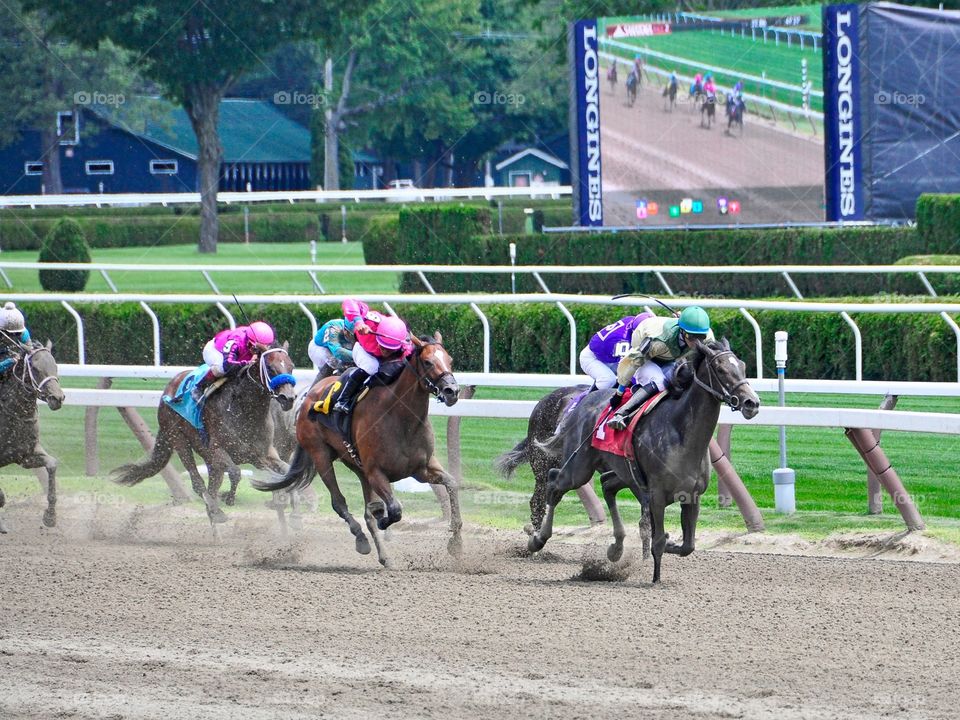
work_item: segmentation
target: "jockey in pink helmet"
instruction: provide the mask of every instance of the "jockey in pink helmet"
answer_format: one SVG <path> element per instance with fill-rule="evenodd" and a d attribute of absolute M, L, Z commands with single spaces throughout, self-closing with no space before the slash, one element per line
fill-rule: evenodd
<path fill-rule="evenodd" d="M 385 316 L 376 311 L 368 311 L 363 322 L 363 330 L 359 324 L 355 326 L 357 334 L 352 353 L 357 369 L 346 376 L 343 389 L 334 409 L 348 414 L 354 405 L 356 394 L 362 384 L 379 372 L 381 361 L 403 359 L 413 351 L 413 345 L 408 341 L 409 333 L 407 326 L 400 318 L 393 316 Z"/>
<path fill-rule="evenodd" d="M 205 346 L 202 353 L 204 362 L 210 367 L 207 374 L 198 382 L 193 391 L 194 398 L 198 400 L 202 397 L 205 390 L 215 379 L 237 372 L 254 358 L 259 351 L 268 347 L 275 342 L 275 334 L 273 328 L 264 321 L 256 321 L 247 326 L 240 326 L 218 332 Z"/>

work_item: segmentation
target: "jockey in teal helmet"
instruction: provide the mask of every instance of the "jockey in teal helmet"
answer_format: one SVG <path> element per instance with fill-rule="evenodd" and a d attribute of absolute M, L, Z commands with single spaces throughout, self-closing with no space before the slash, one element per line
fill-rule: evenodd
<path fill-rule="evenodd" d="M 609 402 L 613 408 L 619 406 L 626 388 L 636 377 L 636 383 L 631 400 L 618 410 L 608 422 L 611 427 L 622 429 L 626 426 L 632 413 L 657 392 L 664 389 L 666 381 L 672 377 L 676 360 L 698 341 L 714 339 L 707 312 L 699 306 L 691 306 L 684 309 L 678 318 L 670 318 L 655 316 L 643 321 L 634 331 L 631 340 L 631 349 L 621 358 L 617 370 L 618 389 Z"/>

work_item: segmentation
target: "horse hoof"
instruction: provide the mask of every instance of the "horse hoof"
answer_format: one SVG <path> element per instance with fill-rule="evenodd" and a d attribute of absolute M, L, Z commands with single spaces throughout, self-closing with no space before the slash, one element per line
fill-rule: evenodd
<path fill-rule="evenodd" d="M 356 537 L 356 543 L 355 541 L 356 550 L 359 554 L 366 555 L 370 554 L 371 548 L 369 541 L 365 535 L 361 535 Z"/>
<path fill-rule="evenodd" d="M 393 569 L 393 565 L 392 561 L 388 558 L 384 557 L 380 557 L 379 560 L 380 564 L 386 569 Z"/>
<path fill-rule="evenodd" d="M 460 557 L 462 554 L 462 539 L 458 536 L 456 537 L 452 537 L 448 542 L 447 548 L 449 554 L 456 557 Z"/>
<path fill-rule="evenodd" d="M 56 512 L 48 509 L 44 513 L 42 517 L 42 522 L 44 526 L 48 528 L 52 528 L 56 526 Z"/>
<path fill-rule="evenodd" d="M 217 508 L 218 509 L 208 512 L 211 523 L 226 523 L 228 519 L 225 513 L 221 509 Z"/>
<path fill-rule="evenodd" d="M 382 514 L 377 520 L 377 527 L 382 531 L 384 531 L 392 524 L 390 518 Z"/>
<path fill-rule="evenodd" d="M 612 543 L 608 548 L 607 553 L 608 560 L 615 563 L 621 559 L 623 552 L 623 544 Z"/>
<path fill-rule="evenodd" d="M 235 502 L 235 495 L 228 493 L 221 493 L 220 498 L 222 502 L 228 506 L 234 506 Z"/>
<path fill-rule="evenodd" d="M 299 532 L 303 530 L 303 521 L 301 515 L 290 515 L 288 519 L 289 527 L 296 532 Z"/>
<path fill-rule="evenodd" d="M 0 534 L 7 534 L 8 530 L 1 518 L 0 521 Z"/>
<path fill-rule="evenodd" d="M 539 551 L 545 546 L 545 541 L 541 540 L 538 535 L 535 534 L 530 536 L 528 540 L 527 547 L 529 552 L 534 553 Z"/>

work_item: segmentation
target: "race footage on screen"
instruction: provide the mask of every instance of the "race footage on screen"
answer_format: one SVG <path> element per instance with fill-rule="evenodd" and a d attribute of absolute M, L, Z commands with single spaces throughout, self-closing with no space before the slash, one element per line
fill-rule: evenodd
<path fill-rule="evenodd" d="M 824 159 L 822 43 L 820 8 L 813 7 L 790 14 L 792 8 L 761 8 L 702 15 L 681 12 L 660 16 L 598 18 L 594 21 L 595 33 L 597 93 L 592 93 L 593 69 L 590 47 L 573 48 L 575 81 L 581 85 L 587 105 L 597 97 L 598 133 L 574 134 L 573 150 L 579 154 L 580 176 L 589 177 L 592 169 L 602 167 L 601 180 L 590 187 L 594 207 L 587 223 L 608 226 L 806 222 L 824 220 Z M 590 202 L 582 204 L 590 216 Z M 602 210 L 602 223 L 595 220 Z"/>

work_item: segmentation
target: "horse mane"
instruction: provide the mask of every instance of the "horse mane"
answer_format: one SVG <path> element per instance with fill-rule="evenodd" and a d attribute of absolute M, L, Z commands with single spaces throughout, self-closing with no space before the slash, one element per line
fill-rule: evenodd
<path fill-rule="evenodd" d="M 672 397 L 676 397 L 689 387 L 693 382 L 693 378 L 705 356 L 695 345 L 689 348 L 677 361 L 672 379 L 668 380 L 667 385 Z M 729 350 L 729 344 L 725 337 L 720 340 L 712 340 L 702 341 L 703 345 L 709 349 L 718 352 Z M 688 369 L 692 367 L 692 372 Z"/>

